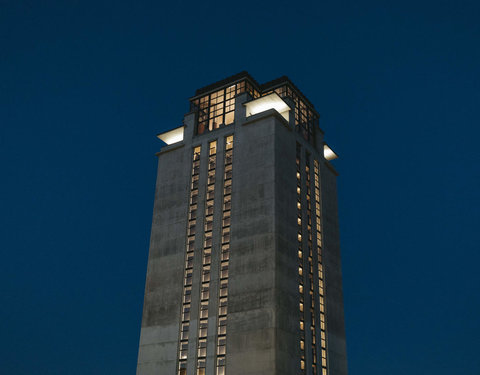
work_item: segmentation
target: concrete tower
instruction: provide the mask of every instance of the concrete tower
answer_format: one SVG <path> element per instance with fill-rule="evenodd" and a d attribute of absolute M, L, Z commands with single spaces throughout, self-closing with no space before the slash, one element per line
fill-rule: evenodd
<path fill-rule="evenodd" d="M 323 132 L 318 125 L 318 114 L 311 103 L 286 76 L 260 86 L 248 73 L 244 72 L 198 90 L 190 102 L 190 112 L 185 115 L 182 126 L 157 136 L 167 144 L 157 155 L 159 159 L 137 371 L 137 375 L 347 375 L 337 203 L 336 172 L 329 161 L 337 157 L 324 141 Z"/>

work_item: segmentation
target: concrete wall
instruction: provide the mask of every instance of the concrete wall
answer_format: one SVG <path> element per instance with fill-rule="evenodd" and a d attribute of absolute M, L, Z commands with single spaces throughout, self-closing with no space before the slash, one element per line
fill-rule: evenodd
<path fill-rule="evenodd" d="M 275 288 L 276 298 L 276 336 L 275 340 L 276 350 L 276 370 L 274 374 L 289 375 L 299 373 L 300 356 L 299 307 L 298 276 L 298 267 L 297 214 L 296 205 L 297 199 L 296 188 L 297 184 L 296 177 L 296 138 L 291 125 L 289 128 L 277 120 L 275 136 L 275 195 L 276 252 L 275 256 L 276 272 Z"/>
<path fill-rule="evenodd" d="M 274 209 L 275 173 L 274 140 L 275 121 L 273 117 L 265 120 L 244 124 L 237 124 L 234 143 L 231 243 L 227 337 L 227 369 L 229 375 L 258 375 L 274 372 L 275 338 L 274 290 L 275 284 L 275 264 Z"/>
<path fill-rule="evenodd" d="M 147 273 L 138 361 L 137 374 L 174 374 L 176 365 L 178 340 L 179 320 L 181 302 L 187 211 L 189 176 L 190 171 L 186 166 L 191 162 L 185 146 L 174 150 L 163 154 L 159 156 L 158 170 Z"/>

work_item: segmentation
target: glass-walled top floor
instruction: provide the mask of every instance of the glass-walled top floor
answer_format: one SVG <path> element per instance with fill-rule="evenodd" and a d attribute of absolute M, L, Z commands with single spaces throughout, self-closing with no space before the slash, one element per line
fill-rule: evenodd
<path fill-rule="evenodd" d="M 239 80 L 238 76 L 233 76 L 229 83 L 227 79 L 218 83 L 223 87 L 215 87 L 215 84 L 203 89 L 197 91 L 198 95 L 191 99 L 191 103 L 190 110 L 196 114 L 196 134 L 199 135 L 234 123 L 235 97 L 245 92 L 253 99 L 276 92 L 281 98 L 290 98 L 294 104 L 295 126 L 296 131 L 301 134 L 304 139 L 314 144 L 315 134 L 315 129 L 318 128 L 318 114 L 310 103 L 286 77 L 271 82 L 263 85 L 259 85 L 245 72 L 245 78 Z"/>

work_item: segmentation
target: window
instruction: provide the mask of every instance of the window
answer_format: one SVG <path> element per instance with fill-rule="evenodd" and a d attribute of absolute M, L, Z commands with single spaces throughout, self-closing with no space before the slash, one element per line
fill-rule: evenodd
<path fill-rule="evenodd" d="M 223 279 L 224 278 L 228 278 L 228 267 L 224 268 L 222 268 L 220 273 L 220 277 Z"/>
<path fill-rule="evenodd" d="M 202 286 L 201 295 L 201 300 L 204 301 L 209 299 L 209 286 L 205 286 L 209 283 L 207 283 Z"/>
<path fill-rule="evenodd" d="M 227 149 L 225 157 L 225 163 L 227 164 L 231 164 L 233 160 L 233 154 L 231 149 Z M 227 146 L 228 148 L 228 145 Z"/>
<path fill-rule="evenodd" d="M 226 126 L 232 124 L 234 121 L 235 105 L 235 97 L 240 94 L 246 91 L 255 97 L 259 97 L 260 95 L 258 91 L 254 89 L 252 85 L 247 81 L 242 81 L 198 98 L 191 101 L 191 110 L 196 113 L 196 120 L 197 124 L 196 133 L 200 134 L 217 129 L 222 126 Z"/>
<path fill-rule="evenodd" d="M 217 351 L 218 355 L 225 355 L 226 353 L 226 337 L 222 336 L 218 338 L 217 347 Z"/>
<path fill-rule="evenodd" d="M 205 248 L 203 254 L 203 265 L 207 265 L 211 263 L 211 249 L 209 249 Z"/>
<path fill-rule="evenodd" d="M 315 219 L 316 223 L 314 227 L 315 228 L 316 242 L 317 258 L 318 280 L 318 296 L 319 300 L 320 332 L 321 356 L 322 375 L 327 375 L 327 366 L 326 343 L 326 332 L 325 309 L 324 276 L 322 258 L 321 253 L 322 255 L 321 216 L 320 185 L 320 177 L 319 162 L 314 159 L 314 175 L 315 209 Z"/>
<path fill-rule="evenodd" d="M 227 285 L 220 287 L 220 296 L 223 297 L 228 296 L 228 287 Z"/>
<path fill-rule="evenodd" d="M 202 275 L 202 283 L 206 283 L 210 281 L 210 265 L 205 265 L 203 266 Z"/>

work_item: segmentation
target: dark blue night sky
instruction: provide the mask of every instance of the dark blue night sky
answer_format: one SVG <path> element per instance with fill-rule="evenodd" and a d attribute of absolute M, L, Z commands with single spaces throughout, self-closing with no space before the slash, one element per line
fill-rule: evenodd
<path fill-rule="evenodd" d="M 188 108 L 188 98 L 199 88 L 245 69 L 261 83 L 287 74 L 321 112 L 321 126 L 331 147 L 341 156 L 334 163 L 339 172 L 339 197 L 349 375 L 480 374 L 479 192 L 480 188 L 480 3 L 476 1 L 302 1 L 170 2 L 169 6 L 156 1 L 41 1 L 1 0 L 0 5 L 0 192 L 2 260 L 0 264 L 0 373 L 12 375 L 135 374 L 156 170 L 157 133 L 179 126 Z"/>

